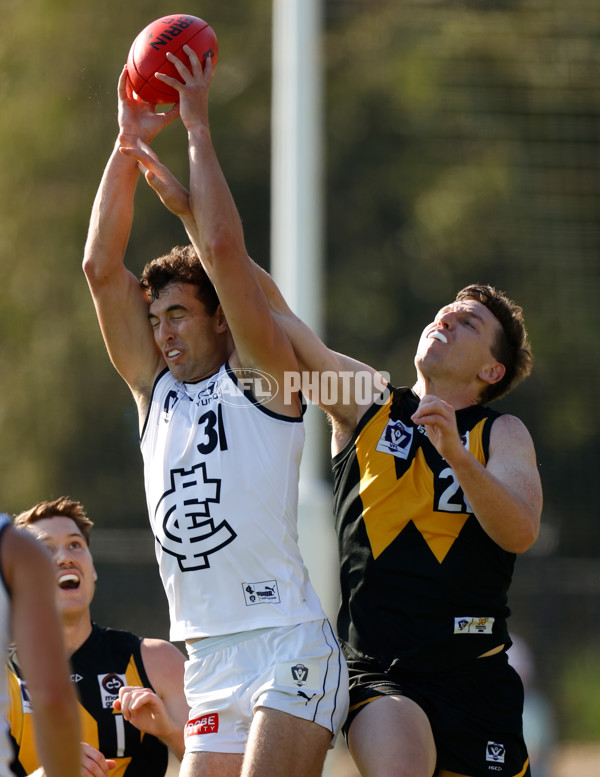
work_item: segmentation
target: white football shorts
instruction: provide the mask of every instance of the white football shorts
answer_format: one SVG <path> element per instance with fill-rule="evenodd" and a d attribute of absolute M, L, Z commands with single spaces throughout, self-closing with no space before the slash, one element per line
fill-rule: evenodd
<path fill-rule="evenodd" d="M 319 620 L 288 627 L 262 629 L 219 637 L 207 638 L 186 645 L 189 658 L 185 666 L 185 690 L 190 712 L 185 731 L 185 752 L 209 752 L 244 753 L 254 711 L 258 707 L 272 708 L 318 724 L 332 732 L 332 747 L 348 712 L 348 675 L 346 663 L 333 629 L 328 620 Z"/>

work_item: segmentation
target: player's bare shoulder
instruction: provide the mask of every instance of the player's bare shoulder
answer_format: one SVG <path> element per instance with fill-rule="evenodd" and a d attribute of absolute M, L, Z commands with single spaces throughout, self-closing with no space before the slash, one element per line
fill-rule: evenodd
<path fill-rule="evenodd" d="M 533 439 L 529 431 L 523 422 L 516 416 L 509 414 L 503 414 L 496 419 L 493 424 L 490 435 L 490 452 L 492 455 L 500 450 L 505 451 L 510 450 L 519 449 L 524 453 L 535 455 Z"/>

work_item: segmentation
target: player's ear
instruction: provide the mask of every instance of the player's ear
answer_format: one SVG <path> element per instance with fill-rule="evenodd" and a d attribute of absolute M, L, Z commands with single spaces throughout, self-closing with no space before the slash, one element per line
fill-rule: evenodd
<path fill-rule="evenodd" d="M 498 383 L 504 376 L 506 371 L 504 365 L 499 362 L 494 362 L 487 365 L 478 373 L 478 377 L 484 382 L 490 385 Z"/>
<path fill-rule="evenodd" d="M 219 304 L 214 314 L 215 327 L 217 333 L 222 333 L 228 331 L 228 325 L 226 317 L 221 305 Z"/>

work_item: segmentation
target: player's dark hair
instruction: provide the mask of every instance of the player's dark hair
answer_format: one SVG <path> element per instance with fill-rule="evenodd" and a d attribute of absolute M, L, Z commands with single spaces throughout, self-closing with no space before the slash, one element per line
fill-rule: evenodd
<path fill-rule="evenodd" d="M 480 397 L 480 402 L 485 403 L 499 398 L 507 393 L 531 373 L 533 359 L 521 307 L 503 293 L 488 285 L 473 284 L 466 287 L 457 293 L 456 300 L 473 299 L 486 306 L 502 326 L 492 350 L 494 358 L 505 367 L 505 374 L 501 380 L 485 388 Z"/>
<path fill-rule="evenodd" d="M 14 517 L 14 525 L 19 528 L 25 528 L 34 524 L 43 519 L 52 518 L 59 516 L 69 518 L 75 523 L 83 536 L 88 546 L 90 545 L 90 531 L 94 524 L 88 517 L 82 503 L 64 496 L 51 501 L 43 501 Z"/>
<path fill-rule="evenodd" d="M 156 300 L 163 289 L 170 283 L 184 283 L 193 285 L 197 287 L 197 298 L 203 303 L 208 314 L 212 316 L 220 303 L 215 289 L 207 275 L 192 245 L 174 247 L 170 252 L 147 263 L 142 273 L 140 283 L 151 301 Z"/>

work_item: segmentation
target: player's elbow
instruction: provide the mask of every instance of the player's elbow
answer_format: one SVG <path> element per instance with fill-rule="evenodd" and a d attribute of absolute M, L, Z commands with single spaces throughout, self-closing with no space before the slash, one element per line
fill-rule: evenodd
<path fill-rule="evenodd" d="M 538 515 L 529 514 L 522 522 L 520 530 L 510 543 L 511 547 L 506 549 L 516 554 L 523 554 L 533 546 L 539 534 L 540 523 Z"/>
<path fill-rule="evenodd" d="M 98 263 L 93 260 L 93 257 L 86 253 L 84 256 L 82 263 L 82 269 L 90 287 L 92 288 L 100 283 L 101 278 Z"/>

